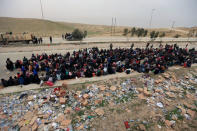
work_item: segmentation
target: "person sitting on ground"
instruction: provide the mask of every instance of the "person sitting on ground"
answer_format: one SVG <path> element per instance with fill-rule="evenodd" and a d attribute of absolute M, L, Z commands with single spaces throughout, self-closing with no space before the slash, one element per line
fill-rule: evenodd
<path fill-rule="evenodd" d="M 21 68 L 21 64 L 19 60 L 16 60 L 15 65 L 15 67 L 16 69 Z"/>
<path fill-rule="evenodd" d="M 34 74 L 33 82 L 37 84 L 40 84 L 40 79 L 37 74 L 35 76 Z"/>
<path fill-rule="evenodd" d="M 5 79 L 1 79 L 1 84 L 2 82 L 3 87 L 8 87 L 9 86 L 7 81 Z"/>
<path fill-rule="evenodd" d="M 26 65 L 28 64 L 28 59 L 24 56 L 23 60 L 23 64 Z"/>
<path fill-rule="evenodd" d="M 21 88 L 23 84 L 24 86 L 24 79 L 22 74 L 19 78 L 19 83 L 21 86 Z"/>
<path fill-rule="evenodd" d="M 19 85 L 18 79 L 15 75 L 14 77 L 14 80 L 13 81 L 15 86 L 18 85 Z"/>
<path fill-rule="evenodd" d="M 13 86 L 14 85 L 14 81 L 12 77 L 13 76 L 10 76 L 8 82 L 8 86 Z"/>
<path fill-rule="evenodd" d="M 43 86 L 45 77 L 44 76 L 43 72 L 39 78 L 40 78 L 40 87 Z"/>

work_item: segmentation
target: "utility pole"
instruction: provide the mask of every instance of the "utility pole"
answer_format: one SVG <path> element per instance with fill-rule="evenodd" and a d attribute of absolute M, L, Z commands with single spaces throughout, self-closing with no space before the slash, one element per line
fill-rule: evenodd
<path fill-rule="evenodd" d="M 41 0 L 40 1 L 41 11 L 42 15 L 42 19 L 44 19 L 43 9 Z"/>
<path fill-rule="evenodd" d="M 173 20 L 170 32 L 173 30 L 175 24 L 175 20 L 174 22 Z"/>
<path fill-rule="evenodd" d="M 42 19 L 44 19 L 44 15 L 43 10 L 42 1 L 40 0 L 40 4 L 41 10 Z M 42 33 L 42 37 L 45 36 L 47 35 L 45 34 L 43 35 Z M 44 29 L 44 26 L 43 27 Z"/>
<path fill-rule="evenodd" d="M 171 28 L 173 29 L 175 24 L 175 20 L 174 22 L 173 20 Z"/>
<path fill-rule="evenodd" d="M 151 29 L 152 20 L 152 17 L 155 10 L 156 9 L 152 9 L 151 12 L 150 23 L 149 24 Z"/>
<path fill-rule="evenodd" d="M 113 17 L 112 17 L 111 30 L 111 44 L 112 42 L 113 30 Z"/>
<path fill-rule="evenodd" d="M 113 18 L 112 16 L 112 20 L 111 29 L 111 37 L 113 34 Z"/>
<path fill-rule="evenodd" d="M 115 32 L 116 24 L 116 19 L 115 17 L 114 26 L 114 34 L 115 36 Z"/>

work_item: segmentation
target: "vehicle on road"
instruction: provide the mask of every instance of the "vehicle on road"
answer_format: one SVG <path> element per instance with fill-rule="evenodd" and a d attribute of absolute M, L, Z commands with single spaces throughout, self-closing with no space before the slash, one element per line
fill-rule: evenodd
<path fill-rule="evenodd" d="M 30 42 L 34 43 L 35 36 L 32 35 L 24 32 L 25 33 L 18 34 L 14 34 L 11 32 L 7 32 L 5 33 L 0 33 L 0 44 L 4 44 L 5 45 L 11 43 L 19 42 L 29 44 Z"/>

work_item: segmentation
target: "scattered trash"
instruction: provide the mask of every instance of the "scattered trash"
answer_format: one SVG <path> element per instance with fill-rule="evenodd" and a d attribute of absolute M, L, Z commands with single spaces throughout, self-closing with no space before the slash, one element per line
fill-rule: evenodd
<path fill-rule="evenodd" d="M 146 129 L 144 125 L 143 124 L 139 124 L 139 128 L 141 131 L 145 131 Z"/>
<path fill-rule="evenodd" d="M 184 114 L 185 118 L 188 120 L 190 120 L 190 116 L 188 114 Z"/>
<path fill-rule="evenodd" d="M 130 120 L 130 122 L 134 122 L 136 120 Z"/>
<path fill-rule="evenodd" d="M 20 99 L 21 99 L 26 96 L 28 95 L 25 93 L 23 94 L 21 94 L 19 98 Z"/>
<path fill-rule="evenodd" d="M 57 123 L 53 122 L 52 125 L 54 129 L 57 129 L 58 125 Z"/>
<path fill-rule="evenodd" d="M 101 116 L 104 115 L 104 110 L 102 109 L 98 109 L 100 108 L 96 109 L 95 112 L 98 113 L 96 114 Z"/>
<path fill-rule="evenodd" d="M 94 118 L 96 116 L 88 116 L 88 119 Z"/>
<path fill-rule="evenodd" d="M 151 120 L 160 121 L 160 120 L 168 127 L 173 127 L 176 123 L 176 121 L 185 117 L 187 121 L 192 119 L 196 116 L 194 109 L 196 109 L 195 102 L 193 105 L 185 101 L 185 102 L 176 105 L 176 110 L 170 114 L 166 107 L 170 105 L 175 99 L 174 98 L 182 96 L 181 98 L 193 101 L 196 99 L 194 87 L 188 82 L 196 82 L 193 76 L 187 75 L 187 79 L 184 78 L 180 79 L 176 78 L 173 74 L 161 74 L 158 80 L 146 75 L 135 79 L 129 78 L 120 82 L 116 80 L 102 83 L 102 85 L 90 84 L 85 88 L 76 91 L 67 89 L 67 84 L 61 87 L 44 89 L 38 91 L 34 90 L 30 90 L 22 93 L 19 93 L 2 96 L 0 100 L 0 128 L 9 127 L 9 130 L 22 129 L 28 130 L 27 125 L 32 128 L 29 130 L 64 130 L 68 131 L 79 130 L 96 130 L 91 123 L 97 118 L 103 121 L 108 120 L 107 117 L 109 112 L 126 113 L 132 113 L 134 105 L 129 107 L 121 105 L 131 101 L 134 99 L 146 102 L 146 105 L 151 109 L 150 114 Z M 126 129 L 130 128 L 134 125 L 141 130 L 146 130 L 145 126 L 149 124 L 149 120 L 136 118 L 132 116 L 132 119 L 128 121 L 123 121 Z M 155 113 L 158 109 L 162 114 L 156 116 Z M 159 130 L 163 127 L 161 124 L 157 123 Z M 111 108 L 107 111 L 106 109 L 107 104 Z M 138 79 L 141 85 L 142 86 L 137 86 Z M 120 109 L 115 108 L 121 104 Z"/>
<path fill-rule="evenodd" d="M 163 104 L 160 102 L 156 104 L 158 107 L 163 108 Z"/>
<path fill-rule="evenodd" d="M 130 128 L 129 122 L 127 121 L 124 122 L 125 126 L 126 129 Z"/>

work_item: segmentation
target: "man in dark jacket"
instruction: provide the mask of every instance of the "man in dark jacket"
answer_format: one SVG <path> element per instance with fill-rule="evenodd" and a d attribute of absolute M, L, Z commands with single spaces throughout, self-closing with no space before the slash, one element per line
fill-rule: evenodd
<path fill-rule="evenodd" d="M 8 81 L 8 85 L 11 86 L 15 85 L 14 84 L 14 81 L 12 77 L 13 76 L 10 76 Z"/>
<path fill-rule="evenodd" d="M 52 43 L 52 36 L 50 36 L 50 43 Z"/>
<path fill-rule="evenodd" d="M 8 58 L 6 62 L 6 66 L 8 70 L 13 71 L 14 67 L 13 62 Z"/>

